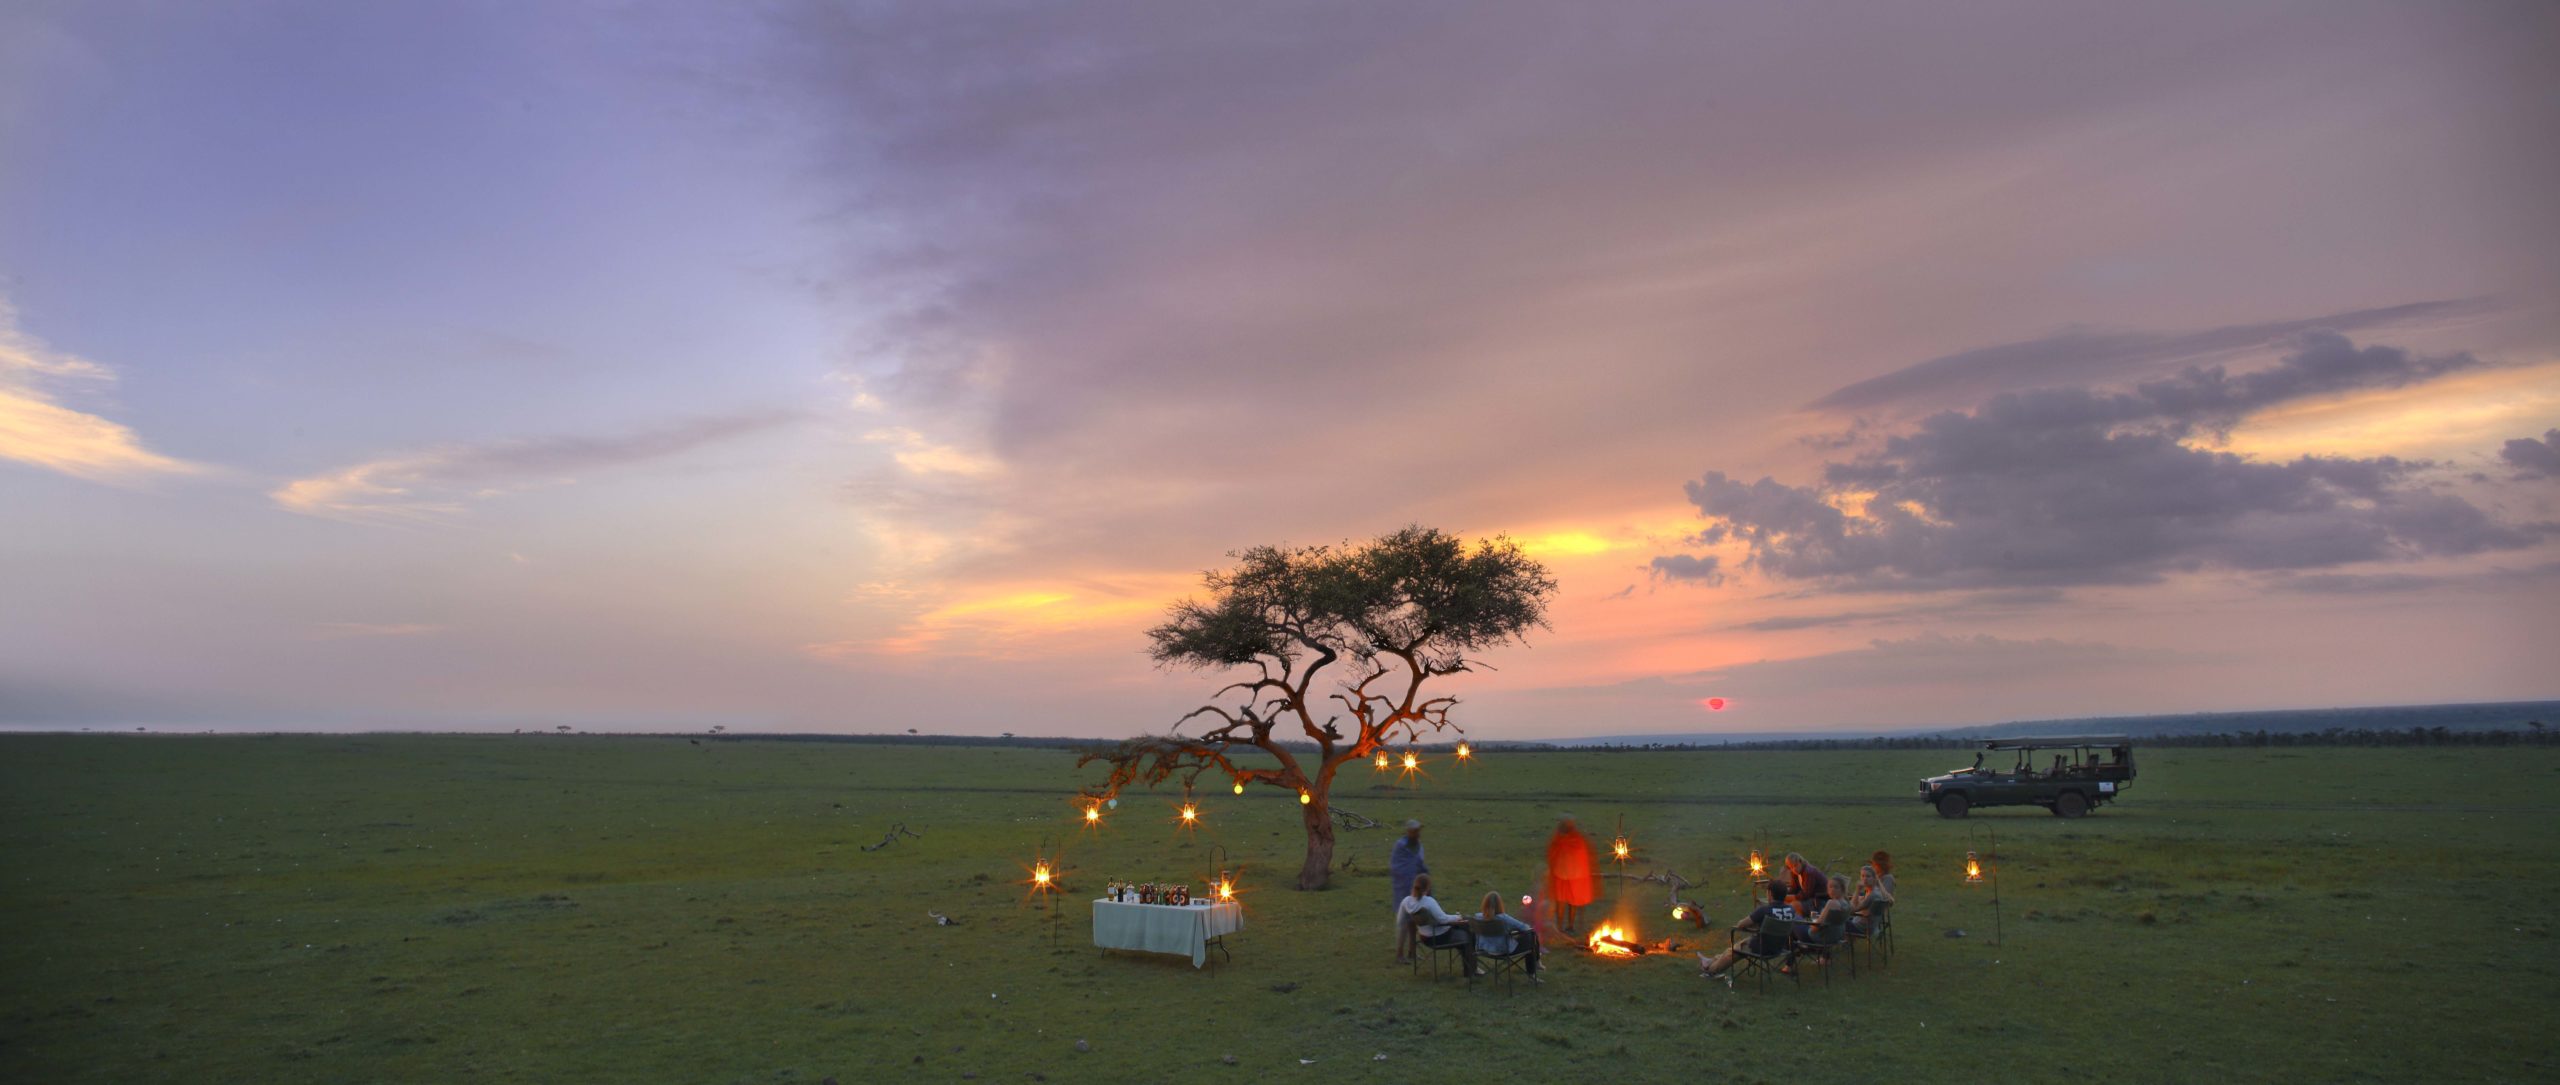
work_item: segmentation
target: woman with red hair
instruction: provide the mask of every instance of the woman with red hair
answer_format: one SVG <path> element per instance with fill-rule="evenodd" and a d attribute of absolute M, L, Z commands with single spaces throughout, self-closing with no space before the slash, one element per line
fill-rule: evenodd
<path fill-rule="evenodd" d="M 1580 832 L 1574 819 L 1568 814 L 1560 820 L 1547 848 L 1548 896 L 1559 932 L 1574 933 L 1580 910 L 1596 898 L 1596 889 L 1590 844 Z"/>

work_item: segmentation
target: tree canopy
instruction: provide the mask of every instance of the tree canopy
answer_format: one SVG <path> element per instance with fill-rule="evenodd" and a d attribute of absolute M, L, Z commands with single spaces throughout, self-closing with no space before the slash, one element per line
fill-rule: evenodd
<path fill-rule="evenodd" d="M 1110 796 L 1132 781 L 1154 785 L 1178 774 L 1187 786 L 1214 769 L 1240 788 L 1255 784 L 1292 789 L 1301 797 L 1310 847 L 1299 887 L 1320 889 L 1328 878 L 1333 839 L 1327 800 L 1336 769 L 1388 743 L 1456 727 L 1448 717 L 1458 698 L 1422 695 L 1426 681 L 1478 667 L 1473 654 L 1516 641 L 1545 623 L 1546 606 L 1556 587 L 1546 570 L 1506 537 L 1469 544 L 1435 529 L 1412 526 L 1361 544 L 1297 547 L 1261 546 L 1230 555 L 1237 564 L 1204 575 L 1209 597 L 1179 602 L 1149 635 L 1151 657 L 1162 666 L 1224 671 L 1252 668 L 1251 675 L 1223 687 L 1161 735 L 1143 736 L 1086 756 L 1079 765 L 1104 760 L 1111 773 L 1093 795 Z M 1282 743 L 1302 739 L 1316 744 L 1318 755 L 1311 767 Z M 1277 767 L 1243 766 L 1234 757 L 1250 749 L 1267 755 Z M 1182 729 L 1202 716 L 1212 721 L 1195 734 Z"/>

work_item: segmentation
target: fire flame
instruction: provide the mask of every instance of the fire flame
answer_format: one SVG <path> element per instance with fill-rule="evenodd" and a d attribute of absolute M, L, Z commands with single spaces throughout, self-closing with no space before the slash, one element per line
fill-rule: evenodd
<path fill-rule="evenodd" d="M 1594 930 L 1588 941 L 1589 948 L 1595 955 L 1610 956 L 1635 956 L 1635 951 L 1617 942 L 1635 943 L 1637 939 L 1631 930 L 1613 925 L 1604 925 Z"/>

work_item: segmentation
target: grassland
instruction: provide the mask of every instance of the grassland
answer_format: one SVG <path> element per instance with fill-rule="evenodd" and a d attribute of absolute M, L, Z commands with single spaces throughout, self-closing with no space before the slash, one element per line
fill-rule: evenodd
<path fill-rule="evenodd" d="M 1346 787 L 1340 803 L 1382 819 L 1420 815 L 1444 900 L 1526 888 L 1553 814 L 1570 809 L 1601 834 L 1622 815 L 1645 868 L 1717 875 L 1700 895 L 1721 924 L 1743 909 L 1738 857 L 1761 840 L 1823 860 L 1885 848 L 1900 858 L 1902 949 L 1890 969 L 1762 993 L 1699 981 L 1684 957 L 1612 962 L 1561 953 L 1549 985 L 1514 992 L 1418 978 L 1387 962 L 1385 831 L 1346 833 L 1335 892 L 1283 890 L 1302 845 L 1287 797 L 1204 795 L 1205 828 L 1177 833 L 1166 795 L 1133 795 L 1098 834 L 1073 824 L 1071 756 L 1055 751 L 589 737 L 17 737 L 0 746 L 0 1081 L 62 1081 L 996 1081 L 1760 1081 L 1932 1079 L 2170 1081 L 2549 1080 L 2560 1065 L 2553 902 L 2560 885 L 2560 751 L 2146 751 L 2140 785 L 2123 803 L 2077 823 L 2019 810 L 1944 822 L 1909 798 L 1914 778 L 1952 763 L 1949 753 L 1524 753 L 1439 769 L 1417 789 Z M 1172 959 L 1096 952 L 1079 892 L 1049 921 L 1019 883 L 1042 840 L 1063 843 L 1079 891 L 1113 875 L 1201 881 L 1214 843 L 1245 868 L 1250 924 L 1214 975 Z M 2003 935 L 1995 945 L 1990 890 L 1960 883 L 1961 856 L 1997 830 Z M 1646 937 L 1673 934 L 1658 888 L 1626 903 Z M 924 835 L 865 853 L 897 821 Z"/>

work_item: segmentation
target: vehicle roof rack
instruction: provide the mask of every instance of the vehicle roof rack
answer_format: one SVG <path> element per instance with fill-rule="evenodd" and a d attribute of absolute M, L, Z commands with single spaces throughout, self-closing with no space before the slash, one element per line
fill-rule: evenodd
<path fill-rule="evenodd" d="M 1985 740 L 1984 747 L 1989 750 L 2054 747 L 2108 747 L 2130 745 L 2132 741 L 2125 735 L 2087 735 L 2073 736 L 2003 738 Z"/>

